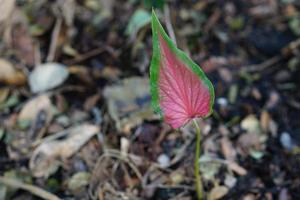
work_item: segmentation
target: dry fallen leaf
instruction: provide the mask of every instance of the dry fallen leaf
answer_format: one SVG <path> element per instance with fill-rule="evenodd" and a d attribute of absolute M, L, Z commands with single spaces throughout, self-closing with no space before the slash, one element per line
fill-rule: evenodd
<path fill-rule="evenodd" d="M 209 192 L 208 196 L 208 200 L 216 200 L 220 199 L 226 195 L 228 193 L 229 189 L 227 187 L 223 186 L 216 186 Z"/>
<path fill-rule="evenodd" d="M 117 130 L 129 133 L 131 128 L 141 123 L 145 119 L 153 119 L 154 115 L 150 105 L 149 80 L 145 78 L 135 77 L 130 77 L 132 78 L 125 79 L 118 85 L 108 86 L 104 89 L 103 94 L 105 98 L 108 103 L 108 109 L 109 113 L 113 119 L 116 123 Z M 138 85 L 140 87 L 135 87 Z"/>
<path fill-rule="evenodd" d="M 219 67 L 218 70 L 218 72 L 220 76 L 222 79 L 223 80 L 228 83 L 230 83 L 232 81 L 233 77 L 232 73 L 231 72 L 228 68 L 223 67 Z"/>
<path fill-rule="evenodd" d="M 279 103 L 281 99 L 281 98 L 278 92 L 276 91 L 271 91 L 269 95 L 269 97 L 265 105 L 266 108 L 269 109 L 274 109 Z"/>
<path fill-rule="evenodd" d="M 207 72 L 211 72 L 227 64 L 228 64 L 228 60 L 226 58 L 222 57 L 212 57 L 207 60 L 201 63 L 202 69 L 203 67 L 204 72 L 209 73 Z"/>
<path fill-rule="evenodd" d="M 20 71 L 15 69 L 13 65 L 8 61 L 3 59 L 0 59 L 0 82 L 2 82 L 9 85 L 24 85 L 26 82 L 26 78 L 24 74 Z"/>
<path fill-rule="evenodd" d="M 93 107 L 95 107 L 98 102 L 101 98 L 101 95 L 98 93 L 97 93 L 93 95 L 89 97 L 88 97 L 84 104 L 84 108 L 86 111 L 90 111 Z"/>
<path fill-rule="evenodd" d="M 237 154 L 236 151 L 233 146 L 231 141 L 226 137 L 222 137 L 221 142 L 220 140 L 221 145 L 221 149 L 222 153 L 226 159 L 226 160 L 230 160 L 231 161 L 235 160 L 236 154 Z"/>
<path fill-rule="evenodd" d="M 232 175 L 228 173 L 228 174 L 225 175 L 225 178 L 224 183 L 227 187 L 232 188 L 236 185 L 237 181 L 237 178 Z"/>
<path fill-rule="evenodd" d="M 29 82 L 30 88 L 33 93 L 43 92 L 54 88 L 60 85 L 68 78 L 69 74 L 68 70 L 67 70 L 66 66 L 63 65 L 58 63 L 46 63 L 38 66 L 30 73 L 29 78 Z"/>
<path fill-rule="evenodd" d="M 248 194 L 244 196 L 243 199 L 244 200 L 256 200 L 257 199 L 254 194 Z"/>
<path fill-rule="evenodd" d="M 1 12 L 0 19 L 0 23 L 4 22 L 5 21 L 9 18 L 10 18 L 11 15 L 14 9 L 15 5 L 15 0 L 0 0 L 0 14 Z"/>
<path fill-rule="evenodd" d="M 71 178 L 68 181 L 68 189 L 74 192 L 82 190 L 85 186 L 89 184 L 90 173 L 86 172 L 78 172 L 74 174 L 73 174 Z"/>
<path fill-rule="evenodd" d="M 84 124 L 66 130 L 44 138 L 43 142 L 35 149 L 31 157 L 29 166 L 32 172 L 35 177 L 47 177 L 55 172 L 59 165 L 58 158 L 62 160 L 66 159 L 70 157 L 75 153 L 89 140 L 96 134 L 100 131 L 98 126 L 93 125 L 89 124 Z"/>
<path fill-rule="evenodd" d="M 58 6 L 62 9 L 62 14 L 67 25 L 71 27 L 73 24 L 75 14 L 76 6 L 76 1 L 72 0 L 62 0 L 64 1 L 59 1 L 57 2 Z"/>
<path fill-rule="evenodd" d="M 242 134 L 238 139 L 237 146 L 238 144 L 237 149 L 242 156 L 246 156 L 248 155 L 250 150 L 253 149 L 261 149 L 261 143 L 258 134 L 248 133 L 244 134 Z"/>
<path fill-rule="evenodd" d="M 8 96 L 10 91 L 9 88 L 5 88 L 7 87 L 3 88 L 0 88 L 0 104 L 4 102 L 6 100 Z"/>
<path fill-rule="evenodd" d="M 18 120 L 27 120 L 31 121 L 35 120 L 37 116 L 41 111 L 45 111 L 47 114 L 47 120 L 49 120 L 52 118 L 53 114 L 52 105 L 48 95 L 40 95 L 42 96 L 38 96 L 33 99 L 32 99 L 25 104 L 20 113 L 18 117 Z"/>
<path fill-rule="evenodd" d="M 280 191 L 278 199 L 281 200 L 291 200 L 291 198 L 289 192 L 287 188 L 282 188 L 284 189 L 280 189 L 282 190 Z"/>
<path fill-rule="evenodd" d="M 256 5 L 255 5 L 249 9 L 249 14 L 256 18 L 261 18 L 268 17 L 272 15 L 276 14 L 278 5 L 277 6 L 277 1 L 273 1 L 272 0 L 268 1 L 257 1 Z"/>
<path fill-rule="evenodd" d="M 228 165 L 229 168 L 233 171 L 237 173 L 238 175 L 243 176 L 247 174 L 247 170 L 239 165 L 238 163 L 234 162 L 229 162 Z"/>
<path fill-rule="evenodd" d="M 260 121 L 261 127 L 264 132 L 268 132 L 269 130 L 270 123 L 271 117 L 269 113 L 265 110 L 263 111 L 262 112 L 260 116 Z"/>
<path fill-rule="evenodd" d="M 35 61 L 35 51 L 33 39 L 29 33 L 27 25 L 25 22 L 18 23 L 18 25 L 15 21 L 14 23 L 16 23 L 12 28 L 12 44 L 18 58 L 24 62 L 29 65 L 34 65 Z M 19 17 L 23 17 L 23 20 L 27 18 L 21 14 L 20 15 Z"/>
<path fill-rule="evenodd" d="M 205 154 L 200 157 L 200 163 L 201 167 L 200 168 L 202 175 L 203 179 L 211 181 L 214 181 L 215 179 L 216 174 L 218 173 L 222 165 L 222 163 L 218 162 L 212 162 L 213 158 L 209 155 L 207 154 Z"/>
<path fill-rule="evenodd" d="M 259 120 L 257 119 L 255 115 L 249 115 L 241 121 L 241 127 L 249 133 L 261 133 L 261 129 Z"/>

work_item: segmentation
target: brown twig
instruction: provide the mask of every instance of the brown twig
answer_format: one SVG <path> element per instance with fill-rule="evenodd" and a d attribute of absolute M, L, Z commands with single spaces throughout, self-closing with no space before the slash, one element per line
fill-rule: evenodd
<path fill-rule="evenodd" d="M 170 14 L 170 10 L 168 4 L 165 4 L 164 9 L 164 14 L 166 26 L 167 29 L 171 39 L 172 39 L 175 44 L 176 45 L 177 45 L 176 38 L 173 27 L 172 26 L 171 18 Z"/>
<path fill-rule="evenodd" d="M 35 66 L 42 64 L 41 63 L 41 59 L 40 44 L 39 43 L 35 43 L 34 48 L 34 52 Z"/>
<path fill-rule="evenodd" d="M 255 65 L 249 65 L 245 67 L 244 68 L 245 71 L 250 72 L 255 72 L 262 71 L 267 68 L 274 65 L 279 62 L 282 58 L 282 57 L 280 54 L 279 56 L 275 56 L 259 64 Z"/>
<path fill-rule="evenodd" d="M 218 9 L 216 9 L 212 15 L 208 18 L 207 22 L 204 27 L 204 32 L 207 33 L 211 30 L 220 18 L 221 16 L 221 11 Z"/>
<path fill-rule="evenodd" d="M 299 51 L 300 43 L 300 39 L 297 39 L 291 42 L 283 48 L 281 49 L 281 53 L 259 64 L 255 65 L 249 65 L 242 68 L 244 68 L 243 70 L 247 72 L 259 72 L 264 70 L 279 63 L 282 59 L 288 58 L 292 55 L 297 55 L 297 54 Z"/>
<path fill-rule="evenodd" d="M 53 194 L 36 186 L 24 183 L 19 181 L 15 179 L 8 178 L 6 177 L 0 176 L 0 183 L 1 183 L 7 186 L 20 189 L 25 190 L 43 199 L 50 200 L 61 200 L 60 198 Z"/>
<path fill-rule="evenodd" d="M 57 42 L 59 34 L 61 29 L 62 23 L 62 19 L 58 18 L 55 24 L 54 29 L 51 36 L 51 43 L 49 49 L 48 55 L 47 56 L 46 61 L 49 62 L 53 61 L 55 57 L 55 54 L 57 46 Z"/>
<path fill-rule="evenodd" d="M 105 51 L 107 51 L 104 48 L 100 47 L 101 48 L 97 48 L 90 51 L 84 54 L 78 56 L 73 59 L 66 60 L 64 63 L 68 65 L 72 65 L 86 60 L 90 58 L 100 54 L 104 52 Z"/>

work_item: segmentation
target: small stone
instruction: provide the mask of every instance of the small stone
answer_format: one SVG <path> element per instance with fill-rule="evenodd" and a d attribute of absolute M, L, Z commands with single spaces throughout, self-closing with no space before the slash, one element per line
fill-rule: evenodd
<path fill-rule="evenodd" d="M 249 115 L 241 121 L 241 128 L 245 130 L 249 133 L 261 133 L 260 123 L 258 119 L 257 119 L 255 115 Z"/>
<path fill-rule="evenodd" d="M 280 142 L 283 147 L 288 150 L 292 150 L 293 148 L 293 144 L 292 139 L 289 133 L 287 132 L 283 132 L 280 136 Z"/>
<path fill-rule="evenodd" d="M 226 183 L 224 184 L 230 188 L 234 187 L 236 185 L 237 181 L 238 180 L 234 177 L 230 175 L 226 175 L 224 183 Z"/>
<path fill-rule="evenodd" d="M 217 104 L 221 105 L 219 106 L 224 106 L 224 107 L 228 106 L 228 100 L 226 98 L 222 97 L 221 97 L 219 98 L 218 98 L 216 102 L 217 102 Z"/>
<path fill-rule="evenodd" d="M 170 158 L 165 154 L 161 154 L 157 159 L 157 161 L 162 168 L 165 168 L 169 166 L 170 162 Z"/>

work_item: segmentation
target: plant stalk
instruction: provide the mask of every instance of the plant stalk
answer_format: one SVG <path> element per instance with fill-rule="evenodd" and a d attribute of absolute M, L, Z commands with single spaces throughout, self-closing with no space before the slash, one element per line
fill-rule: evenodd
<path fill-rule="evenodd" d="M 200 151 L 200 147 L 201 137 L 200 128 L 196 120 L 194 118 L 193 120 L 193 124 L 196 130 L 196 155 L 194 163 L 194 171 L 195 175 L 196 189 L 198 200 L 202 200 L 203 198 L 203 189 L 200 172 L 199 167 L 199 163 Z"/>

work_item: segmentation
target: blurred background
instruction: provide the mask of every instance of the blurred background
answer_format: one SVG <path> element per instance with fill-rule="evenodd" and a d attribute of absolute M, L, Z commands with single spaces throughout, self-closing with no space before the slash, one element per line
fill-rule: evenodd
<path fill-rule="evenodd" d="M 152 41 L 150 24 L 152 7 L 154 7 L 165 29 L 178 46 L 190 55 L 193 60 L 200 65 L 214 84 L 216 96 L 214 113 L 210 118 L 199 121 L 202 130 L 201 169 L 206 198 L 210 200 L 223 199 L 243 200 L 272 199 L 287 200 L 300 199 L 300 86 L 300 1 L 294 0 L 119 0 L 0 0 L 0 196 L 0 200 L 43 199 L 93 200 L 120 199 L 191 200 L 196 198 L 194 187 L 193 164 L 195 148 L 195 131 L 189 124 L 179 130 L 174 130 L 162 122 L 152 111 L 150 104 L 148 73 L 152 50 Z"/>

